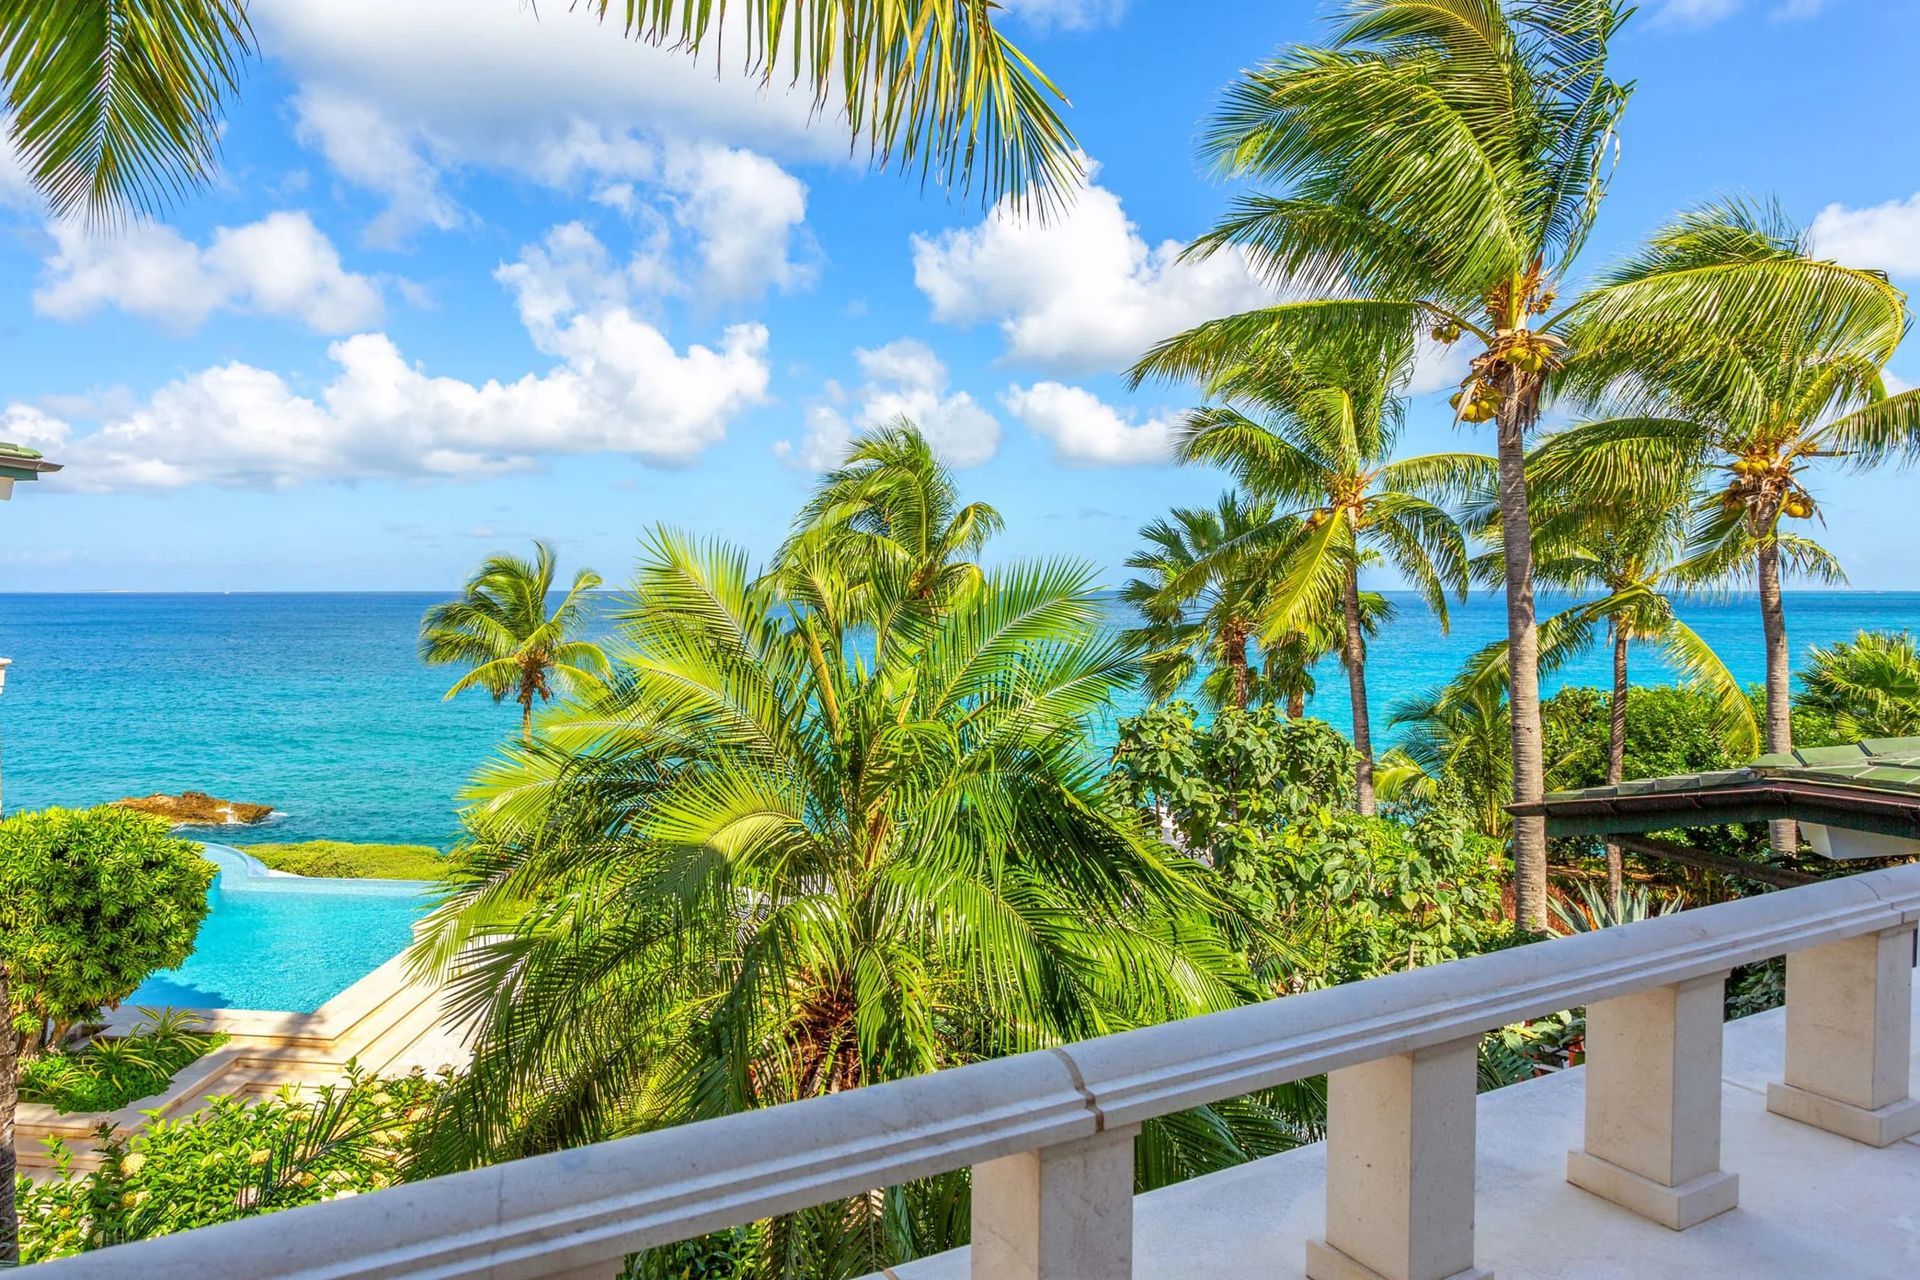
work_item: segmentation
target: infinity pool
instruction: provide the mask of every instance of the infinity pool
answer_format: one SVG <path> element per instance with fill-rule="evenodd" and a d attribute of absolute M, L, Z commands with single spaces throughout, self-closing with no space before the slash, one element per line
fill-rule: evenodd
<path fill-rule="evenodd" d="M 202 925 L 193 954 L 180 967 L 155 973 L 125 1002 L 130 1006 L 167 1006 L 181 1008 L 235 1008 L 310 1012 L 398 953 L 411 941 L 413 924 L 426 909 L 425 882 L 311 878 L 274 874 L 257 860 L 230 846 L 207 844 L 204 855 L 220 869 L 209 893 L 211 909 Z"/>

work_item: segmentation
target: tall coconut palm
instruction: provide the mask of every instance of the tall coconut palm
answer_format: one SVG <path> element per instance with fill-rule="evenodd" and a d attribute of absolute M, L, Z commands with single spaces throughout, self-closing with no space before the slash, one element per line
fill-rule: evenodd
<path fill-rule="evenodd" d="M 1423 0 L 1360 0 L 1341 12 L 1330 47 L 1291 48 L 1234 83 L 1206 136 L 1205 147 L 1231 175 L 1284 185 L 1286 193 L 1245 195 L 1193 252 L 1239 248 L 1277 284 L 1317 297 L 1214 323 L 1251 339 L 1290 347 L 1306 334 L 1336 335 L 1381 323 L 1432 330 L 1442 342 L 1470 336 L 1478 350 L 1458 401 L 1462 419 L 1496 425 L 1508 575 L 1508 628 L 1513 664 L 1511 732 L 1516 798 L 1537 800 L 1543 789 L 1535 626 L 1523 464 L 1526 435 L 1537 418 L 1546 379 L 1565 349 L 1547 316 L 1597 213 L 1608 175 L 1607 154 L 1629 90 L 1607 78 L 1608 46 L 1624 14 L 1607 0 L 1563 0 L 1436 4 Z M 1516 825 L 1516 910 L 1533 927 L 1546 925 L 1544 824 L 1529 818 Z"/>
<path fill-rule="evenodd" d="M 1920 736 L 1920 644 L 1910 632 L 1862 632 L 1851 640 L 1810 649 L 1800 691 L 1795 697 L 1795 706 L 1829 717 L 1840 737 L 1853 740 Z"/>
<path fill-rule="evenodd" d="M 586 0 L 583 6 L 605 21 L 612 10 L 630 38 L 699 55 L 710 46 L 718 59 L 721 27 L 735 18 L 744 43 L 729 47 L 746 74 L 771 84 L 778 76 L 811 90 L 819 107 L 845 119 L 855 144 L 865 141 L 876 163 L 913 169 L 941 183 L 1044 206 L 1062 195 L 1080 173 L 1076 145 L 1055 106 L 1064 99 L 1045 75 L 997 29 L 998 5 L 988 0 L 742 0 L 688 4 Z M 0 9 L 0 58 L 11 137 L 31 179 L 57 211 L 107 219 L 153 210 L 209 180 L 216 164 L 222 117 L 253 44 L 245 0 L 87 0 L 83 4 L 20 1 Z"/>
<path fill-rule="evenodd" d="M 1724 478 L 1715 528 L 1726 552 L 1747 559 L 1758 593 L 1766 654 L 1766 748 L 1791 750 L 1790 655 L 1781 587 L 1784 573 L 1839 580 L 1840 567 L 1822 547 L 1784 523 L 1817 516 L 1809 473 L 1825 460 L 1861 467 L 1920 459 L 1920 391 L 1886 395 L 1882 370 L 1909 326 L 1905 295 L 1880 275 L 1816 258 L 1806 236 L 1774 207 L 1729 202 L 1685 214 L 1653 238 L 1643 252 L 1608 272 L 1575 325 L 1583 359 L 1568 375 L 1569 390 L 1614 408 L 1617 414 L 1569 431 L 1541 451 L 1542 468 L 1580 483 L 1610 487 L 1655 484 L 1676 473 L 1718 471 Z M 1636 323 L 1611 297 L 1681 288 L 1724 304 L 1682 337 Z M 1750 304 L 1757 278 L 1796 274 L 1808 286 L 1759 309 Z M 1775 824 L 1775 847 L 1791 853 L 1792 824 Z"/>
<path fill-rule="evenodd" d="M 1222 347 L 1218 328 L 1204 326 L 1156 347 L 1134 370 L 1135 378 L 1207 375 L 1209 393 L 1264 411 L 1259 421 L 1232 405 L 1197 409 L 1184 422 L 1178 448 L 1181 461 L 1219 464 L 1279 514 L 1238 542 L 1260 541 L 1276 579 L 1261 616 L 1268 635 L 1279 635 L 1327 615 L 1341 618 L 1340 652 L 1348 679 L 1356 760 L 1356 805 L 1363 816 L 1375 813 L 1374 764 L 1365 670 L 1365 628 L 1359 577 L 1362 558 L 1372 553 L 1388 560 L 1417 588 L 1445 628 L 1448 592 L 1465 595 L 1468 551 L 1460 526 L 1441 504 L 1490 481 L 1494 460 L 1475 454 L 1442 454 L 1394 460 L 1393 451 L 1403 421 L 1404 401 L 1399 394 L 1411 366 L 1412 338 L 1398 328 L 1375 326 L 1373 346 L 1349 336 L 1323 345 Z"/>
<path fill-rule="evenodd" d="M 734 550 L 664 532 L 649 536 L 622 624 L 621 668 L 607 695 L 561 709 L 535 747 L 485 771 L 474 788 L 473 836 L 418 954 L 425 964 L 453 963 L 455 1001 L 478 1021 L 473 1067 L 453 1088 L 429 1157 L 448 1167 L 774 1104 L 1234 1004 L 1248 996 L 1251 980 L 1221 931 L 1204 869 L 1151 841 L 1107 786 L 1086 723 L 1139 675 L 1128 645 L 1106 628 L 1091 570 L 1057 563 L 1006 567 L 938 606 L 915 595 L 911 575 L 883 561 L 867 576 L 872 588 L 816 629 L 802 624 L 816 604 Z M 861 1274 L 947 1240 L 900 1237 L 919 1191 L 895 1187 L 829 1212 L 864 1253 L 805 1274 Z M 1245 1152 L 1228 1124 L 1184 1146 L 1177 1126 L 1143 1138 L 1144 1158 L 1190 1169 L 1199 1147 Z"/>
<path fill-rule="evenodd" d="M 854 441 L 842 465 L 827 475 L 802 511 L 779 561 L 787 569 L 821 554 L 856 576 L 875 569 L 906 572 L 910 597 L 925 601 L 948 601 L 982 579 L 977 559 L 987 541 L 1004 527 L 999 511 L 984 502 L 961 503 L 952 473 L 911 420 L 901 418 Z"/>
<path fill-rule="evenodd" d="M 609 667 L 599 645 L 576 637 L 585 619 L 586 595 L 601 585 L 601 578 L 589 569 L 578 570 L 567 593 L 557 605 L 549 605 L 556 573 L 556 557 L 550 545 L 537 541 L 532 562 L 500 553 L 489 558 L 467 584 L 461 598 L 429 607 L 423 619 L 419 642 L 420 659 L 431 665 L 463 665 L 469 668 L 446 693 L 448 700 L 473 687 L 484 688 L 499 703 L 510 696 L 522 709 L 522 742 L 531 744 L 534 701 L 551 701 L 558 686 L 577 691 L 596 688 Z"/>
<path fill-rule="evenodd" d="M 1585 357 L 1569 333 L 1582 314 L 1604 314 L 1614 327 L 1638 330 L 1678 353 L 1706 320 L 1734 328 L 1801 305 L 1829 283 L 1823 275 L 1775 262 L 1747 263 L 1714 280 L 1672 275 L 1559 302 L 1606 192 L 1616 129 L 1630 91 L 1607 76 L 1609 45 L 1629 11 L 1610 0 L 1477 0 L 1469 5 L 1416 0 L 1356 0 L 1342 11 L 1331 47 L 1290 49 L 1235 83 L 1205 143 L 1228 174 L 1284 185 L 1284 193 L 1246 195 L 1192 253 L 1235 249 L 1300 300 L 1215 322 L 1235 341 L 1289 345 L 1396 323 L 1450 345 L 1468 339 L 1475 354 L 1455 403 L 1462 421 L 1493 423 L 1496 432 L 1512 677 L 1511 722 L 1516 800 L 1538 800 L 1544 779 L 1525 453 L 1527 435 L 1556 376 Z M 1532 928 L 1547 926 L 1545 820 L 1529 816 L 1514 823 L 1516 912 Z"/>

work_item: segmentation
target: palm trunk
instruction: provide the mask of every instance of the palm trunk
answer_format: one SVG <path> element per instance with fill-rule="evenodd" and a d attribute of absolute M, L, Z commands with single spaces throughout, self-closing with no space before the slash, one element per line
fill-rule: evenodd
<path fill-rule="evenodd" d="M 1229 624 L 1224 640 L 1224 655 L 1229 669 L 1231 681 L 1231 695 L 1235 706 L 1244 711 L 1250 702 L 1250 686 L 1248 656 L 1248 634 L 1240 623 Z"/>
<path fill-rule="evenodd" d="M 1357 810 L 1362 817 L 1375 815 L 1374 760 L 1371 744 L 1370 723 L 1365 676 L 1365 638 L 1362 630 L 1356 566 L 1350 566 L 1346 574 L 1343 592 L 1343 610 L 1345 629 L 1343 661 L 1346 668 L 1350 694 L 1354 746 L 1356 753 L 1355 775 Z"/>
<path fill-rule="evenodd" d="M 18 1221 L 16 1205 L 16 1157 L 14 1140 L 17 1105 L 17 1057 L 7 979 L 4 969 L 0 969 L 0 1269 L 18 1264 Z"/>
<path fill-rule="evenodd" d="M 1498 484 L 1505 569 L 1510 678 L 1509 691 L 1514 801 L 1519 804 L 1537 803 L 1545 793 L 1538 672 L 1538 643 L 1533 586 L 1533 554 L 1526 488 L 1523 426 L 1515 396 L 1510 396 L 1498 424 Z M 1513 818 L 1513 849 L 1516 923 L 1537 931 L 1547 929 L 1547 870 L 1545 817 L 1530 816 Z"/>
<path fill-rule="evenodd" d="M 1609 714 L 1609 743 L 1606 782 L 1616 787 L 1623 779 L 1628 689 L 1628 638 L 1625 629 L 1616 624 L 1613 628 L 1613 675 Z M 1605 848 L 1609 900 L 1615 921 L 1619 919 L 1624 877 L 1623 852 L 1619 845 L 1608 842 Z"/>
<path fill-rule="evenodd" d="M 1285 711 L 1288 720 L 1299 720 L 1304 716 L 1305 702 L 1305 694 L 1296 688 L 1287 695 Z"/>
<path fill-rule="evenodd" d="M 523 712 L 521 733 L 524 745 L 531 746 L 533 742 L 532 727 L 533 702 L 530 694 L 521 699 Z"/>
<path fill-rule="evenodd" d="M 1781 591 L 1778 546 L 1770 537 L 1763 536 L 1756 551 L 1756 569 L 1766 650 L 1766 748 L 1769 754 L 1792 751 L 1790 688 L 1790 654 Z M 1779 820 L 1769 823 L 1770 844 L 1775 857 L 1792 857 L 1798 850 L 1797 824 L 1790 820 Z"/>

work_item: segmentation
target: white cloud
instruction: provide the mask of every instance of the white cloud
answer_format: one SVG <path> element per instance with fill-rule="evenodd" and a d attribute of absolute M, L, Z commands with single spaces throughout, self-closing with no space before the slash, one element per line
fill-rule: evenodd
<path fill-rule="evenodd" d="M 71 438 L 71 430 L 67 423 L 31 405 L 15 403 L 0 411 L 0 441 L 21 445 L 47 452 L 63 451 Z"/>
<path fill-rule="evenodd" d="M 997 450 L 1001 433 L 999 422 L 966 392 L 948 392 L 948 368 L 924 342 L 902 338 L 878 348 L 856 350 L 855 357 L 864 379 L 848 407 L 832 403 L 817 403 L 807 409 L 807 432 L 798 444 L 783 439 L 775 444 L 776 453 L 809 470 L 825 470 L 838 464 L 854 437 L 904 417 L 916 424 L 931 446 L 951 465 L 964 468 L 986 462 Z M 834 402 L 848 399 L 837 385 L 829 384 L 827 393 Z"/>
<path fill-rule="evenodd" d="M 1255 278 L 1238 252 L 1224 252 L 1200 261 L 1178 261 L 1183 245 L 1173 239 L 1151 247 L 1124 213 L 1118 195 L 1090 184 L 1067 212 L 1044 224 L 1018 215 L 1009 201 L 1000 202 L 978 226 L 913 240 L 915 279 L 939 320 L 962 324 L 997 320 L 1010 357 L 1061 372 L 1112 370 L 1131 364 L 1154 343 L 1203 320 L 1271 303 L 1274 295 Z"/>
<path fill-rule="evenodd" d="M 1850 266 L 1881 269 L 1895 275 L 1920 276 L 1920 192 L 1905 200 L 1894 200 L 1862 208 L 1850 208 L 1839 203 L 1828 204 L 1815 218 L 1810 229 L 1816 252 Z"/>
<path fill-rule="evenodd" d="M 302 394 L 276 373 L 238 362 L 210 368 L 167 383 L 141 404 L 83 435 L 26 406 L 10 406 L 7 415 L 62 443 L 74 485 L 98 489 L 215 486 L 283 488 L 309 481 L 383 476 L 472 477 L 533 467 L 542 457 L 622 451 L 659 464 L 685 464 L 722 437 L 735 415 L 764 399 L 768 382 L 767 331 L 760 325 L 732 325 L 716 346 L 692 345 L 681 351 L 633 310 L 618 271 L 609 271 L 613 284 L 589 283 L 589 267 L 611 263 L 603 245 L 578 226 L 568 225 L 497 273 L 516 298 L 535 347 L 553 358 L 551 367 L 508 381 L 471 382 L 431 375 L 408 361 L 385 334 L 365 333 L 334 342 L 327 349 L 335 371 L 315 395 Z"/>
<path fill-rule="evenodd" d="M 45 209 L 45 201 L 33 184 L 11 139 L 11 116 L 0 115 L 0 207 L 37 212 Z"/>
<path fill-rule="evenodd" d="M 1742 0 L 1667 0 L 1652 16 L 1656 25 L 1665 25 L 1698 27 L 1710 25 L 1735 13 L 1741 6 Z"/>
<path fill-rule="evenodd" d="M 137 221 L 118 232 L 96 236 L 76 221 L 55 222 L 48 227 L 56 246 L 33 298 L 37 312 L 73 321 L 107 306 L 155 320 L 177 332 L 190 332 L 217 309 L 288 317 L 322 333 L 342 333 L 378 322 L 383 309 L 380 290 L 368 277 L 345 270 L 334 246 L 305 213 L 277 212 L 249 225 L 218 229 L 203 249 L 167 226 Z"/>
<path fill-rule="evenodd" d="M 670 193 L 675 221 L 695 236 L 701 265 L 701 291 L 707 295 L 728 298 L 751 297 L 768 288 L 786 291 L 812 283 L 813 267 L 794 259 L 795 240 L 806 214 L 806 186 L 768 158 L 746 150 L 705 144 L 670 148 L 661 182 Z"/>
<path fill-rule="evenodd" d="M 1178 414 L 1167 414 L 1139 420 L 1124 415 L 1083 388 L 1045 381 L 1026 387 L 1012 387 L 1001 397 L 1006 409 L 1036 433 L 1052 442 L 1056 460 L 1077 466 L 1114 466 L 1159 464 L 1171 461 L 1180 421 Z"/>
<path fill-rule="evenodd" d="M 1002 7 L 1041 29 L 1057 29 L 1080 30 L 1118 21 L 1127 7 L 1127 0 L 1001 0 Z"/>
<path fill-rule="evenodd" d="M 474 4 L 469 0 L 328 0 L 258 0 L 249 8 L 265 52 L 287 64 L 301 87 L 295 97 L 298 136 L 325 156 L 340 177 L 386 197 L 387 208 L 368 230 L 375 243 L 392 244 L 422 227 L 449 228 L 469 219 L 449 189 L 452 174 L 469 167 L 509 172 L 558 187 L 658 176 L 664 142 L 745 147 L 777 156 L 850 162 L 846 136 L 833 103 L 816 114 L 812 95 L 777 76 L 767 85 L 741 73 L 738 58 L 745 34 L 739 16 L 724 21 L 720 39 L 699 58 L 625 39 L 617 13 L 606 23 L 565 5 Z"/>

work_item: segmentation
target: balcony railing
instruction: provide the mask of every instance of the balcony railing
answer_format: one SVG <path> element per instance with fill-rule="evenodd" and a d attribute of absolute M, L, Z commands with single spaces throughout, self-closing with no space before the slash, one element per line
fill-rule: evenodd
<path fill-rule="evenodd" d="M 1132 1139 L 1145 1119 L 1330 1072 L 1325 1237 L 1303 1243 L 1312 1280 L 1446 1280 L 1481 1275 L 1474 1258 L 1475 1046 L 1486 1031 L 1582 1004 L 1588 1008 L 1585 1140 L 1567 1159 L 1573 1183 L 1678 1231 L 1736 1204 L 1737 1174 L 1720 1169 L 1722 993 L 1732 967 L 1788 956 L 1786 1076 L 1768 1094 L 1773 1112 L 1880 1147 L 1920 1130 L 1920 1102 L 1908 1097 L 1908 1058 L 1920 864 L 1813 885 L 902 1081 L 566 1151 L 44 1264 L 45 1280 L 400 1280 L 608 1280 L 630 1252 L 957 1168 L 973 1167 L 973 1276 L 998 1280 L 1124 1280 L 1132 1275 Z"/>

